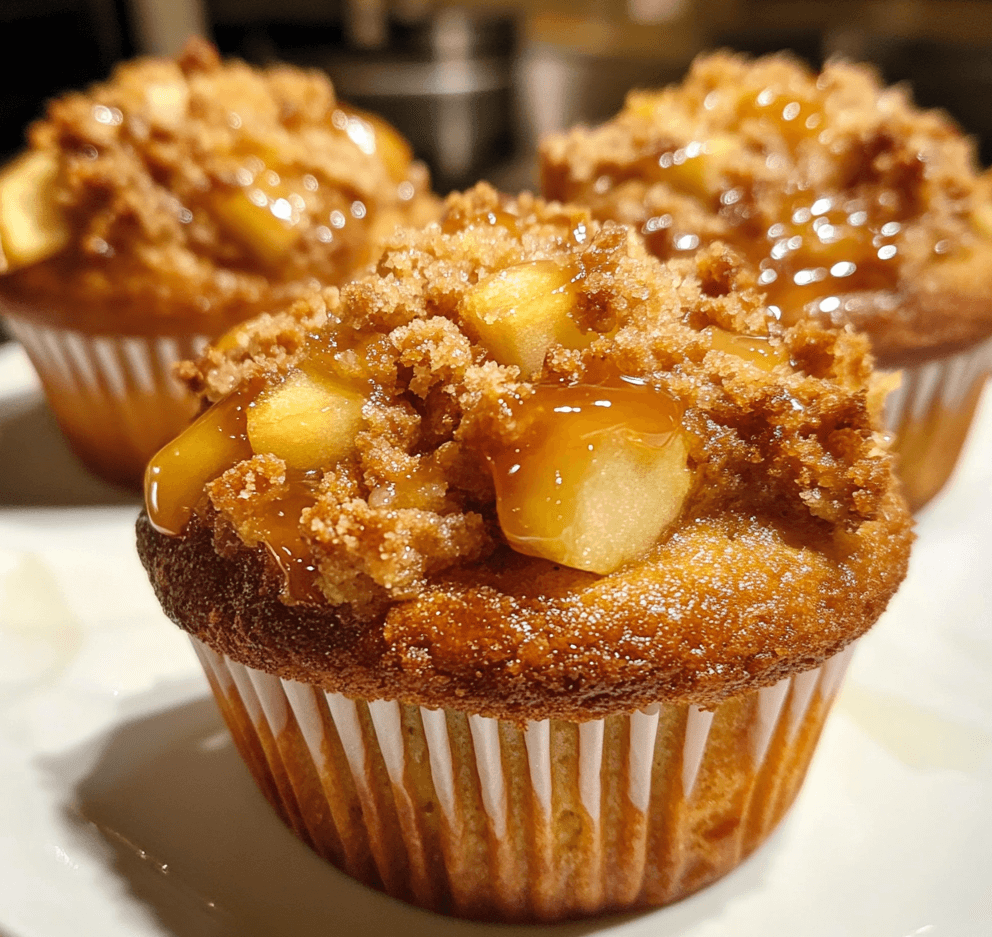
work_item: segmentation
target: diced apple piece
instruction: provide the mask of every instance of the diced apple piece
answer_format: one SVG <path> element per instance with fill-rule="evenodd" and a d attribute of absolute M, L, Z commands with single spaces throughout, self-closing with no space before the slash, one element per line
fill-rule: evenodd
<path fill-rule="evenodd" d="M 149 84 L 144 88 L 147 112 L 152 122 L 166 129 L 174 130 L 180 126 L 187 116 L 190 95 L 188 87 L 180 74 L 175 81 L 158 81 Z"/>
<path fill-rule="evenodd" d="M 344 129 L 349 138 L 364 152 L 370 155 L 375 151 L 382 160 L 391 178 L 397 182 L 403 181 L 409 174 L 413 153 L 409 144 L 393 126 L 377 115 L 339 102 L 337 109 L 346 115 L 348 122 Z"/>
<path fill-rule="evenodd" d="M 169 131 L 175 130 L 187 119 L 190 97 L 190 88 L 186 77 L 176 61 L 163 59 L 146 59 L 126 64 L 117 71 L 114 81 L 121 91 L 123 99 L 128 102 L 128 116 L 143 118 L 156 127 Z M 226 100 L 222 95 L 218 94 L 213 100 L 220 101 Z M 212 93 L 216 94 L 216 86 L 212 75 Z"/>
<path fill-rule="evenodd" d="M 556 343 L 572 348 L 584 348 L 593 338 L 582 333 L 570 315 L 575 306 L 575 297 L 570 274 L 552 260 L 530 262 L 509 267 L 485 278 L 466 293 L 461 302 L 460 315 L 496 361 L 505 365 L 517 365 L 526 379 L 540 373 L 548 349 Z"/>
<path fill-rule="evenodd" d="M 661 171 L 661 178 L 678 189 L 698 198 L 706 199 L 716 194 L 721 189 L 723 172 L 727 157 L 735 150 L 736 146 L 733 136 L 718 134 L 706 140 L 695 155 L 689 156 Z"/>
<path fill-rule="evenodd" d="M 693 479 L 687 465 L 687 440 L 679 421 L 679 412 L 672 399 L 649 388 L 614 388 L 584 386 L 542 388 L 522 406 L 537 410 L 521 444 L 492 458 L 500 525 L 511 546 L 517 551 L 599 574 L 607 574 L 648 551 L 680 513 Z"/>
<path fill-rule="evenodd" d="M 686 451 L 683 444 L 675 442 L 659 450 L 615 435 L 596 440 L 596 453 L 570 483 L 573 490 L 565 494 L 556 484 L 557 477 L 528 502 L 531 510 L 516 520 L 525 528 L 543 531 L 538 555 L 570 567 L 601 574 L 609 573 L 646 552 L 678 515 L 690 485 L 690 475 L 686 467 Z M 528 553 L 535 542 L 525 535 L 516 545 Z"/>
<path fill-rule="evenodd" d="M 385 165 L 388 173 L 394 181 L 400 182 L 408 176 L 413 155 L 410 145 L 394 127 L 377 115 L 354 107 L 339 105 L 351 119 L 357 118 L 370 126 L 373 132 L 373 146 Z"/>
<path fill-rule="evenodd" d="M 412 151 L 409 145 L 397 130 L 383 120 L 373 115 L 367 115 L 366 119 L 370 122 L 374 130 L 376 150 L 383 161 L 390 176 L 395 182 L 401 182 L 409 175 L 412 158 Z"/>
<path fill-rule="evenodd" d="M 0 171 L 0 270 L 29 266 L 57 253 L 68 244 L 71 234 L 69 226 L 55 199 L 56 183 L 59 171 L 57 155 L 46 151 L 32 149 Z"/>
<path fill-rule="evenodd" d="M 987 238 L 992 238 L 992 203 L 984 201 L 980 201 L 972 211 L 971 218 L 973 227 L 983 236 Z"/>
<path fill-rule="evenodd" d="M 290 468 L 309 470 L 328 467 L 349 455 L 354 449 L 356 436 L 362 425 L 363 396 L 347 387 L 329 379 L 296 372 L 287 377 L 281 384 L 262 392 L 248 409 L 247 420 L 248 437 L 255 454 L 269 453 L 283 459 Z"/>
<path fill-rule="evenodd" d="M 217 192 L 213 199 L 213 207 L 218 219 L 229 234 L 255 255 L 258 260 L 269 266 L 275 266 L 285 257 L 297 242 L 301 233 L 299 228 L 275 216 L 268 206 L 258 206 L 252 202 L 243 190 Z"/>

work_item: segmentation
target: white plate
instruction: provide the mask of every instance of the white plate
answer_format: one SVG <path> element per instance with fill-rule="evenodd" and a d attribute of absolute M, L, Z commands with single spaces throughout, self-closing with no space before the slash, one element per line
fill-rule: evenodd
<path fill-rule="evenodd" d="M 254 787 L 221 725 L 190 647 L 159 609 L 133 551 L 132 527 L 138 504 L 88 478 L 66 452 L 19 349 L 0 348 L 0 934 L 4 937 L 149 937 L 155 935 L 258 937 L 365 933 L 438 937 L 486 933 L 510 935 L 535 929 L 474 926 L 411 909 L 358 885 L 317 859 L 279 824 Z M 988 396 L 954 486 L 921 517 L 910 575 L 883 619 L 861 644 L 796 808 L 770 842 L 741 868 L 711 888 L 675 906 L 639 915 L 561 926 L 556 933 L 699 937 L 835 937 L 839 935 L 965 937 L 992 933 L 992 546 L 992 401 Z"/>

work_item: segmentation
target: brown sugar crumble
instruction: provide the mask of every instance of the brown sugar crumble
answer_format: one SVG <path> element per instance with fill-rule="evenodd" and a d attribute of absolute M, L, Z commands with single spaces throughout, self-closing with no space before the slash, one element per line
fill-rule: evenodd
<path fill-rule="evenodd" d="M 0 291 L 9 302 L 45 308 L 59 324 L 95 331 L 160 334 L 199 324 L 201 332 L 214 334 L 254 313 L 283 306 L 316 284 L 339 284 L 374 257 L 376 246 L 398 223 L 421 224 L 437 214 L 426 171 L 397 132 L 382 121 L 339 102 L 325 74 L 282 65 L 257 69 L 237 60 L 221 61 L 213 46 L 193 38 L 178 59 L 143 58 L 120 65 L 108 81 L 50 102 L 46 116 L 30 127 L 26 165 L 50 181 L 49 212 L 41 217 L 48 246 L 29 245 L 44 256 L 27 258 L 0 279 Z"/>
<path fill-rule="evenodd" d="M 594 221 L 586 210 L 523 196 L 506 200 L 484 184 L 448 199 L 441 223 L 395 233 L 371 274 L 240 326 L 183 371 L 188 383 L 215 405 L 151 466 L 148 510 L 154 525 L 139 524 L 139 546 L 167 613 L 248 665 L 368 698 L 386 694 L 437 706 L 454 692 L 475 712 L 520 716 L 594 714 L 621 699 L 632 707 L 663 698 L 712 701 L 827 658 L 871 625 L 904 575 L 910 537 L 908 515 L 894 485 L 886 442 L 876 431 L 881 391 L 874 386 L 863 337 L 802 320 L 786 327 L 770 312 L 749 268 L 721 244 L 662 266 L 624 226 Z M 551 467 L 559 477 L 562 524 L 539 476 Z M 626 526 L 625 515 L 666 513 L 662 527 Z M 344 450 L 335 426 L 355 428 Z M 286 421 L 307 431 L 284 439 Z M 320 423 L 321 407 L 335 414 L 333 425 Z M 538 346 L 519 338 L 534 326 Z"/>
<path fill-rule="evenodd" d="M 719 53 L 698 57 L 682 84 L 659 91 L 634 91 L 617 117 L 594 129 L 580 127 L 545 140 L 541 149 L 544 195 L 588 204 L 597 219 L 613 219 L 637 228 L 657 257 L 679 257 L 717 239 L 734 246 L 759 267 L 760 285 L 787 318 L 805 315 L 866 330 L 881 365 L 891 367 L 950 352 L 992 335 L 992 201 L 986 180 L 978 174 L 974 145 L 944 113 L 915 109 L 904 87 L 884 88 L 870 67 L 833 61 L 818 75 L 785 54 L 751 60 L 743 56 Z"/>

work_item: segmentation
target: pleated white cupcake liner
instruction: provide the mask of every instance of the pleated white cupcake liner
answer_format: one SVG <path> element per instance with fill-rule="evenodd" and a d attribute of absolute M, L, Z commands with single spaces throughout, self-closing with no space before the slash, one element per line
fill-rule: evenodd
<path fill-rule="evenodd" d="M 888 396 L 883 417 L 885 429 L 895 435 L 895 449 L 900 458 L 898 469 L 910 506 L 917 511 L 944 486 L 952 473 L 966 438 L 980 393 L 992 369 L 992 338 L 978 345 L 942 359 L 903 368 L 901 385 Z"/>
<path fill-rule="evenodd" d="M 109 480 L 132 485 L 139 485 L 144 464 L 157 450 L 183 429 L 198 407 L 195 399 L 176 379 L 172 371 L 177 362 L 199 356 L 211 339 L 203 335 L 148 336 L 130 335 L 92 335 L 68 329 L 37 325 L 15 315 L 5 318 L 11 335 L 23 345 L 42 381 L 50 405 L 73 448 L 90 469 Z"/>
<path fill-rule="evenodd" d="M 769 834 L 794 798 L 851 654 L 850 647 L 818 668 L 727 701 L 711 712 L 689 705 L 658 704 L 641 711 L 575 724 L 554 719 L 516 724 L 448 709 L 434 710 L 387 700 L 360 701 L 246 667 L 194 640 L 194 645 L 236 742 L 257 783 L 287 824 L 320 854 L 364 882 L 420 906 L 465 917 L 509 921 L 549 921 L 670 902 L 687 895 L 732 869 Z"/>

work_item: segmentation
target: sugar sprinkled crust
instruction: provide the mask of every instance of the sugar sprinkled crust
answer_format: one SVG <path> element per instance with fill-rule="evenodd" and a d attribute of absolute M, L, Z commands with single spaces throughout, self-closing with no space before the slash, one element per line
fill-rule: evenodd
<path fill-rule="evenodd" d="M 394 131 L 372 123 L 340 104 L 325 74 L 284 65 L 256 69 L 236 60 L 222 62 L 211 45 L 193 38 L 178 59 L 144 58 L 121 64 L 107 82 L 52 100 L 45 117 L 29 128 L 30 149 L 54 154 L 59 164 L 58 198 L 73 233 L 67 248 L 50 258 L 0 278 L 0 290 L 9 302 L 21 302 L 74 325 L 95 330 L 166 331 L 196 323 L 202 331 L 217 331 L 257 311 L 278 308 L 319 283 L 340 283 L 374 256 L 374 246 L 399 223 L 418 224 L 436 216 L 437 202 L 430 193 L 425 167 L 410 161 L 409 151 Z M 284 198 L 270 216 L 254 203 Z M 279 227 L 282 217 L 301 233 L 295 241 Z M 242 233 L 257 222 L 255 239 Z"/>
<path fill-rule="evenodd" d="M 326 472 L 314 506 L 301 512 L 300 527 L 313 550 L 326 603 L 289 605 L 279 600 L 280 578 L 257 541 L 252 521 L 286 476 L 279 459 L 262 455 L 241 463 L 208 486 L 211 505 L 197 513 L 183 538 L 168 538 L 139 526 L 141 552 L 168 614 L 212 645 L 252 666 L 357 696 L 388 696 L 515 718 L 586 717 L 666 698 L 708 703 L 817 664 L 871 626 L 904 574 L 909 542 L 907 513 L 893 486 L 890 457 L 874 431 L 869 366 L 862 337 L 804 322 L 784 330 L 770 316 L 750 273 L 720 245 L 664 268 L 622 226 L 595 223 L 585 211 L 524 197 L 508 202 L 485 185 L 448 199 L 444 224 L 394 235 L 373 274 L 242 327 L 233 340 L 185 369 L 186 380 L 212 400 L 241 385 L 289 372 L 314 341 L 358 349 L 377 389 L 366 406 L 357 454 Z M 515 400 L 526 400 L 536 385 L 593 381 L 606 370 L 637 376 L 667 391 L 683 404 L 695 482 L 679 521 L 644 558 L 602 578 L 513 552 L 501 534 L 482 440 L 515 439 Z M 579 316 L 599 336 L 583 351 L 553 347 L 533 380 L 491 360 L 457 317 L 461 296 L 489 272 L 533 259 L 576 265 Z M 769 369 L 709 346 L 704 329 L 764 337 L 791 360 Z M 389 499 L 402 487 L 403 508 Z"/>
<path fill-rule="evenodd" d="M 548 197 L 587 202 L 598 219 L 611 218 L 647 231 L 652 248 L 660 257 L 677 256 L 684 245 L 721 239 L 765 249 L 768 230 L 820 196 L 832 197 L 835 221 L 843 204 L 848 217 L 882 202 L 896 224 L 897 234 L 866 239 L 864 260 L 879 273 L 854 289 L 852 279 L 829 277 L 831 261 L 825 263 L 817 297 L 841 296 L 840 305 L 811 303 L 806 311 L 836 322 L 848 322 L 869 333 L 876 356 L 886 367 L 937 356 L 992 334 L 992 206 L 987 181 L 977 174 L 974 146 L 944 113 L 915 109 L 904 87 L 884 88 L 871 68 L 833 60 L 818 75 L 785 54 L 750 60 L 745 56 L 717 53 L 698 57 L 682 84 L 659 91 L 632 92 L 622 112 L 597 128 L 578 127 L 545 140 L 542 147 L 543 190 Z M 693 141 L 715 151 L 722 170 L 712 176 L 677 180 L 658 171 L 659 154 L 692 151 Z M 887 275 L 873 253 L 883 248 L 890 251 Z M 817 241 L 807 213 L 804 239 Z M 821 263 L 814 252 L 808 260 L 811 271 Z"/>

